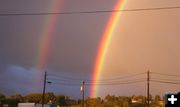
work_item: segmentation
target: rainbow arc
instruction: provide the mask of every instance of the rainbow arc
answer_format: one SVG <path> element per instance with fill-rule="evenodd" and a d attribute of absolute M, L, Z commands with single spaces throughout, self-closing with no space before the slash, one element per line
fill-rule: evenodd
<path fill-rule="evenodd" d="M 95 84 L 100 78 L 102 72 L 103 64 L 105 60 L 107 52 L 113 36 L 114 35 L 113 33 L 116 28 L 122 14 L 122 12 L 116 12 L 112 13 L 106 26 L 103 34 L 100 43 L 98 50 L 98 51 L 95 62 L 93 72 L 93 77 L 94 83 L 92 84 Z M 123 10 L 127 2 L 127 0 L 118 0 L 115 7 L 114 6 L 114 10 Z M 96 85 L 93 85 L 91 91 L 91 95 L 89 96 L 93 97 L 97 97 L 96 96 L 98 93 L 98 89 Z"/>

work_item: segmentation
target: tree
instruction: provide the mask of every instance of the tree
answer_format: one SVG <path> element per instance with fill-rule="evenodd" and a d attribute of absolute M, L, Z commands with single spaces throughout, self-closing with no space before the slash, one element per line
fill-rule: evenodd
<path fill-rule="evenodd" d="M 131 102 L 131 98 L 129 97 L 121 96 L 117 97 L 113 95 L 114 96 L 107 95 L 104 100 L 103 105 L 102 103 L 103 107 L 122 107 L 127 106 L 128 107 Z M 124 103 L 125 102 L 127 103 Z"/>
<path fill-rule="evenodd" d="M 160 95 L 156 95 L 155 97 L 155 101 L 153 102 L 158 103 L 161 99 Z"/>
<path fill-rule="evenodd" d="M 42 94 L 37 93 L 33 93 L 31 94 L 27 94 L 29 95 L 25 96 L 25 100 L 28 102 L 41 103 L 42 99 Z"/>
<path fill-rule="evenodd" d="M 149 101 L 152 101 L 153 99 L 153 97 L 150 93 L 149 97 Z"/>
<path fill-rule="evenodd" d="M 87 106 L 88 107 L 100 107 L 101 105 L 102 100 L 100 99 L 102 98 L 99 97 L 95 98 L 87 98 L 86 102 Z"/>
<path fill-rule="evenodd" d="M 20 102 L 16 99 L 8 98 L 3 100 L 2 99 L 2 104 L 7 104 L 11 107 L 17 107 L 17 104 Z"/>
<path fill-rule="evenodd" d="M 128 101 L 124 101 L 123 103 L 123 107 L 130 107 Z"/>
<path fill-rule="evenodd" d="M 48 103 L 50 100 L 53 104 L 56 100 L 56 95 L 55 97 L 54 93 L 50 92 L 49 93 L 45 93 L 45 103 Z"/>
<path fill-rule="evenodd" d="M 130 98 L 133 100 L 136 100 L 137 102 L 138 98 L 138 97 L 134 95 Z"/>
<path fill-rule="evenodd" d="M 5 95 L 0 93 L 0 105 L 1 105 L 3 100 L 6 98 Z"/>
<path fill-rule="evenodd" d="M 61 106 L 66 106 L 67 105 L 66 102 L 66 97 L 64 95 L 60 95 L 56 97 L 57 101 L 57 104 Z"/>
<path fill-rule="evenodd" d="M 3 99 L 7 98 L 5 96 L 5 95 L 0 93 L 0 100 Z"/>
<path fill-rule="evenodd" d="M 21 94 L 18 94 L 11 96 L 11 99 L 14 99 L 18 101 L 19 102 L 23 102 L 24 100 L 23 96 Z"/>

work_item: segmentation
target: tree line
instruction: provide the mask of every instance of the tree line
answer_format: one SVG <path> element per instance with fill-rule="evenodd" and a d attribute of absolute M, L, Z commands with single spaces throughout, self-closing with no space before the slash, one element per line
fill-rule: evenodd
<path fill-rule="evenodd" d="M 119 96 L 111 95 L 107 95 L 103 98 L 100 97 L 94 98 L 87 97 L 85 100 L 85 107 L 146 107 L 147 105 L 147 98 L 144 96 L 134 96 L 136 95 L 130 96 Z M 11 106 L 12 107 L 17 107 L 17 104 L 20 103 L 42 103 L 42 94 L 40 93 L 32 93 L 25 96 L 23 96 L 20 94 L 13 95 L 8 97 L 3 94 L 0 94 L 0 106 L 4 105 L 2 104 L 7 104 Z M 56 107 L 58 105 L 61 107 L 63 106 L 68 107 L 81 107 L 82 101 L 81 99 L 75 100 L 77 99 L 72 99 L 68 96 L 62 95 L 54 95 L 54 93 L 50 92 L 46 93 L 45 94 L 45 104 L 50 104 L 55 106 Z M 164 97 L 162 98 L 158 95 L 154 96 L 150 95 L 150 107 L 164 107 Z"/>
<path fill-rule="evenodd" d="M 38 104 L 42 103 L 42 94 L 40 93 L 32 93 L 25 96 L 20 95 L 22 94 L 18 94 L 7 97 L 5 95 L 1 94 L 0 95 L 0 105 L 7 104 L 11 106 L 12 107 L 17 107 L 17 104 L 20 103 L 40 103 Z M 48 92 L 49 93 L 45 93 L 45 97 L 44 101 L 45 99 L 44 103 L 47 104 L 53 104 L 63 106 L 77 105 L 77 101 L 72 99 L 70 99 L 70 97 L 63 95 L 54 95 L 54 93 Z"/>

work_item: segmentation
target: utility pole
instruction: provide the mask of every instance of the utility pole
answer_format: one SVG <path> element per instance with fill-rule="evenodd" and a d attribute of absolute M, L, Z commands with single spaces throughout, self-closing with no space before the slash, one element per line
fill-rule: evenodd
<path fill-rule="evenodd" d="M 147 74 L 147 107 L 149 107 L 149 99 L 150 101 L 149 96 L 149 83 L 150 79 L 149 74 L 150 73 L 148 69 Z"/>
<path fill-rule="evenodd" d="M 42 107 L 44 107 L 45 94 L 46 82 L 46 77 L 47 75 L 45 71 L 44 78 L 44 84 L 43 89 L 42 102 Z"/>
<path fill-rule="evenodd" d="M 85 82 L 83 81 L 82 80 L 80 91 L 81 89 L 82 95 L 82 107 L 84 107 L 84 86 Z"/>

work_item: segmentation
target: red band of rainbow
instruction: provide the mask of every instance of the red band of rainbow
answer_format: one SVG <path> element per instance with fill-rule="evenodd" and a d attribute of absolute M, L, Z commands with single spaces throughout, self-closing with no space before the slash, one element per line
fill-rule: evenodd
<path fill-rule="evenodd" d="M 96 97 L 98 93 L 98 89 L 96 85 L 96 83 L 100 78 L 101 73 L 102 71 L 103 63 L 105 59 L 107 51 L 111 41 L 113 35 L 113 31 L 114 31 L 117 25 L 119 20 L 120 20 L 120 15 L 121 17 L 122 12 L 113 12 L 106 26 L 103 34 L 102 37 L 98 50 L 98 53 L 97 54 L 95 63 L 93 71 L 93 83 L 90 95 L 92 97 Z M 115 7 L 114 6 L 114 10 L 120 10 L 124 8 L 127 1 L 128 0 L 118 0 Z"/>
<path fill-rule="evenodd" d="M 43 75 L 45 71 L 47 68 L 47 64 L 48 60 L 49 52 L 50 45 L 52 41 L 54 33 L 56 29 L 56 25 L 58 17 L 58 15 L 47 15 L 49 16 L 45 16 L 45 25 L 44 23 L 43 28 L 41 36 L 39 42 L 40 45 L 39 46 L 37 49 L 38 49 L 37 63 L 38 67 L 37 65 L 38 75 L 40 77 L 37 77 L 37 81 L 38 81 L 37 85 L 37 89 L 40 90 L 41 90 L 42 87 L 41 87 L 43 83 Z M 60 5 L 62 4 L 61 0 L 53 0 L 51 6 L 51 12 L 54 12 L 59 11 L 61 6 Z"/>

